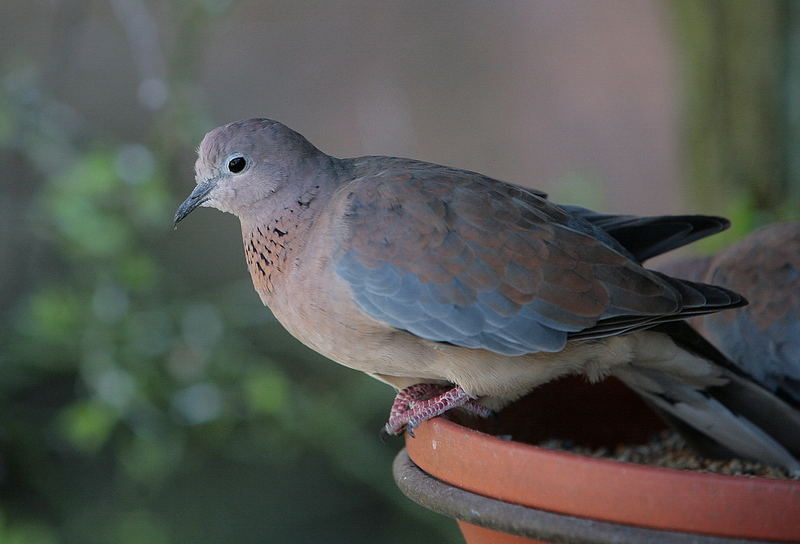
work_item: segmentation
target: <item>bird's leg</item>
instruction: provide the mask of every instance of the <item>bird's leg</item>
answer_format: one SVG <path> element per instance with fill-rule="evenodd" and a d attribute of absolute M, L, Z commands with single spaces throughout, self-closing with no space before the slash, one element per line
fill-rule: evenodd
<path fill-rule="evenodd" d="M 459 386 L 453 386 L 421 383 L 410 386 L 398 392 L 391 408 L 389 420 L 384 429 L 385 434 L 395 435 L 400 434 L 405 428 L 413 437 L 413 430 L 419 423 L 440 415 L 453 408 L 460 407 L 464 408 L 471 413 L 485 417 L 491 415 L 492 411 L 484 407 L 469 397 L 465 391 Z"/>
<path fill-rule="evenodd" d="M 400 417 L 412 408 L 414 401 L 425 400 L 450 389 L 451 386 L 427 383 L 419 383 L 405 388 L 399 391 L 396 395 L 390 411 L 390 419 Z"/>

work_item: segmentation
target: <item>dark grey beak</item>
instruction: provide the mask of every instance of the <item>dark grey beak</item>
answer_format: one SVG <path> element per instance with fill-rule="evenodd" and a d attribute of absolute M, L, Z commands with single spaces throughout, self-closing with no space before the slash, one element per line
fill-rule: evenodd
<path fill-rule="evenodd" d="M 210 179 L 197 185 L 186 200 L 179 206 L 174 217 L 174 226 L 175 226 L 197 207 L 209 199 L 209 194 L 216 184 L 217 179 Z"/>

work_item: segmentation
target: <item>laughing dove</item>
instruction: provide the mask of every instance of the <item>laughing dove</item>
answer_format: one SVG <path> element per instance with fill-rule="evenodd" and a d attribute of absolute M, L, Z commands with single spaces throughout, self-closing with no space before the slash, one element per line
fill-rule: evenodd
<path fill-rule="evenodd" d="M 800 221 L 765 226 L 715 256 L 690 258 L 668 263 L 660 268 L 672 275 L 696 281 L 707 281 L 741 292 L 751 301 L 748 306 L 692 320 L 691 324 L 732 362 L 767 388 L 795 403 L 800 405 Z"/>
<path fill-rule="evenodd" d="M 396 434 L 456 407 L 485 415 L 520 397 L 541 384 L 567 374 L 581 373 L 595 381 L 614 374 L 651 403 L 739 455 L 800 470 L 800 415 L 770 393 L 712 361 L 717 355 L 690 348 L 685 341 L 660 330 L 670 322 L 746 304 L 739 294 L 714 286 L 678 280 L 641 267 L 642 260 L 726 227 L 723 219 L 686 216 L 678 219 L 604 215 L 581 208 L 554 205 L 540 192 L 506 183 L 472 172 L 409 159 L 375 156 L 341 159 L 325 154 L 288 127 L 269 119 L 250 119 L 215 128 L 202 139 L 196 164 L 196 187 L 174 215 L 176 224 L 198 206 L 213 207 L 240 218 L 247 265 L 258 295 L 288 331 L 306 345 L 337 362 L 386 382 L 398 390 L 385 431 Z"/>

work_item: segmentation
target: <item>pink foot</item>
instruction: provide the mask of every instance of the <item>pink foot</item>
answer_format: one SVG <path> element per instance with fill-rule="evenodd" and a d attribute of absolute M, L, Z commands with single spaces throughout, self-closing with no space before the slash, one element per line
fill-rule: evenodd
<path fill-rule="evenodd" d="M 460 386 L 453 386 L 421 383 L 410 386 L 398 392 L 391 408 L 389 420 L 384 429 L 385 433 L 391 435 L 401 434 L 404 429 L 413 437 L 413 430 L 419 423 L 440 415 L 453 408 L 461 407 L 473 414 L 485 417 L 491 415 L 492 411 L 470 398 Z"/>

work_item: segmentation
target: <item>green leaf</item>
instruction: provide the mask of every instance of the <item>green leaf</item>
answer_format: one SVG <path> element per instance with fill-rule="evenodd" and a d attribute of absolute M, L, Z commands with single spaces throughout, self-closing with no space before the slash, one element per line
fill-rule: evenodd
<path fill-rule="evenodd" d="M 274 415 L 281 412 L 285 409 L 289 393 L 289 383 L 284 374 L 275 369 L 255 369 L 244 382 L 245 396 L 248 406 L 254 413 L 269 415 Z"/>
<path fill-rule="evenodd" d="M 103 403 L 89 400 L 80 402 L 70 406 L 63 411 L 60 418 L 60 427 L 66 439 L 77 449 L 88 453 L 97 452 L 107 441 L 118 420 L 118 414 L 113 408 Z"/>

